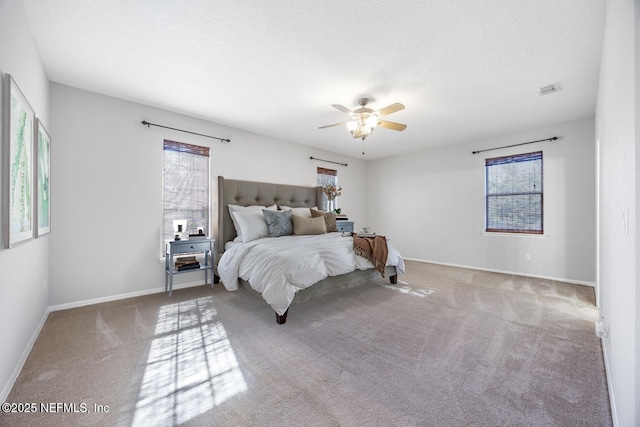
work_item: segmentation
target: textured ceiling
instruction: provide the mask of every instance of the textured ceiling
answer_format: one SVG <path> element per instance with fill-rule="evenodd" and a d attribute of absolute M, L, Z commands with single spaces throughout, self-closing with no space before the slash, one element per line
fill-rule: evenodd
<path fill-rule="evenodd" d="M 337 103 L 353 109 L 359 97 L 369 96 L 374 110 L 399 101 L 407 108 L 386 118 L 409 125 L 403 133 L 379 128 L 364 142 L 367 160 L 441 145 L 475 139 L 594 114 L 604 28 L 605 0 L 404 0 L 394 1 L 188 0 L 22 0 L 50 81 L 198 117 L 249 131 L 361 158 L 363 145 L 342 126 L 319 130 L 319 126 L 343 121 L 349 117 L 330 106 Z M 559 81 L 562 91 L 540 97 L 537 88 Z"/>

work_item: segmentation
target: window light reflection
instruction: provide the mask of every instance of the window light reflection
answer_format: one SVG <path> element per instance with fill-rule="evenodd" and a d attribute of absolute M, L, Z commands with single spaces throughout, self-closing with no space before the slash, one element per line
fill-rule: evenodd
<path fill-rule="evenodd" d="M 156 325 L 155 336 L 151 344 L 132 423 L 133 426 L 157 426 L 181 424 L 210 410 L 236 394 L 246 391 L 247 386 L 222 323 L 214 320 L 216 313 L 211 297 L 205 297 L 161 307 Z"/>

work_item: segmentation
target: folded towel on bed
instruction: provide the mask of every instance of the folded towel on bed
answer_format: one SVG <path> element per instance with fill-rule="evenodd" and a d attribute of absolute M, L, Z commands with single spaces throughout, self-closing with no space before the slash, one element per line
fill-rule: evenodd
<path fill-rule="evenodd" d="M 356 255 L 366 258 L 373 264 L 375 269 L 381 273 L 383 278 L 388 255 L 388 251 L 387 242 L 385 236 L 363 237 L 358 237 L 357 235 L 353 237 L 354 245 L 354 251 Z"/>

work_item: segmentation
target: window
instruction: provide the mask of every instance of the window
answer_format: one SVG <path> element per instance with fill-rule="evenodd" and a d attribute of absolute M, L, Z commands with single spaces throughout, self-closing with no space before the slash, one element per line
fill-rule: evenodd
<path fill-rule="evenodd" d="M 338 185 L 337 178 L 337 170 L 329 169 L 318 167 L 317 170 L 317 185 L 323 187 L 326 185 Z M 322 206 L 318 208 L 328 212 L 329 209 L 327 195 L 323 193 L 323 197 Z M 337 198 L 334 202 L 334 208 L 337 208 Z"/>
<path fill-rule="evenodd" d="M 209 148 L 173 141 L 165 140 L 163 155 L 163 210 L 162 235 L 162 248 L 161 252 L 164 257 L 164 240 L 172 240 L 174 236 L 173 220 L 187 220 L 186 234 L 196 234 L 198 227 L 202 227 L 205 235 L 209 236 L 210 222 L 210 196 L 209 185 L 210 181 L 209 170 L 210 161 Z"/>
<path fill-rule="evenodd" d="M 543 162 L 542 151 L 524 154 L 486 159 L 485 173 L 486 177 L 485 189 L 486 207 L 486 232 L 501 232 L 539 234 L 543 234 Z"/>

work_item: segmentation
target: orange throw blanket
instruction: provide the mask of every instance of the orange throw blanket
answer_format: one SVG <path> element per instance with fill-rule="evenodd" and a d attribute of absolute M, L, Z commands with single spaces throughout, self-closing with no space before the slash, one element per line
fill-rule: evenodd
<path fill-rule="evenodd" d="M 388 249 L 385 236 L 363 237 L 358 237 L 357 235 L 353 237 L 354 245 L 354 251 L 356 255 L 361 256 L 372 262 L 376 270 L 385 278 L 385 269 L 388 253 Z"/>

